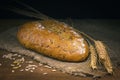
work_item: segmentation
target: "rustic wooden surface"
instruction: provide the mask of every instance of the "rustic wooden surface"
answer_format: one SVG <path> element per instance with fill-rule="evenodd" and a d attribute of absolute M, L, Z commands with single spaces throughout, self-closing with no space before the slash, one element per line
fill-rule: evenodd
<path fill-rule="evenodd" d="M 39 66 L 38 62 L 32 60 L 31 58 L 23 56 L 25 57 L 25 60 L 29 61 L 33 61 L 33 63 L 31 64 L 36 65 L 38 66 L 33 72 L 27 71 L 23 70 L 25 71 L 20 71 L 20 69 L 25 69 L 25 66 L 28 64 L 24 63 L 21 65 L 23 66 L 17 69 L 12 69 L 12 67 L 10 65 L 12 64 L 13 60 L 9 60 L 9 59 L 2 58 L 3 56 L 3 55 L 11 53 L 3 50 L 0 50 L 0 65 L 1 63 L 0 70 L 0 80 L 93 80 L 91 79 L 95 80 L 94 79 L 90 77 L 86 77 L 74 76 L 64 73 L 63 73 L 59 71 L 52 71 L 55 69 L 51 69 L 50 67 L 50 69 L 46 67 L 46 65 Z M 119 80 L 120 78 L 120 67 L 118 67 L 118 68 L 114 70 L 114 75 L 107 75 L 101 78 L 97 78 L 97 80 Z M 15 72 L 12 72 L 12 70 L 15 70 Z"/>
<path fill-rule="evenodd" d="M 69 75 L 70 74 L 63 73 L 59 71 L 52 71 L 52 69 L 49 69 L 45 67 L 45 65 L 38 67 L 33 71 L 35 72 L 19 71 L 19 69 L 15 70 L 15 72 L 12 72 L 12 69 L 10 65 L 12 62 L 12 60 L 2 58 L 2 57 L 4 54 L 8 54 L 9 52 L 2 50 L 0 50 L 0 65 L 1 63 L 0 70 L 0 80 L 9 80 L 7 79 L 12 80 L 34 80 L 32 79 L 37 80 L 57 80 L 55 79 L 62 80 L 91 80 L 94 78 L 87 77 L 87 78 Z M 10 28 L 9 26 L 18 26 L 22 23 L 26 21 L 24 20 L 25 21 L 21 20 L 17 20 L 19 21 L 13 20 L 0 20 L 0 32 L 2 32 Z M 100 78 L 97 78 L 97 80 L 119 80 L 120 78 L 120 68 L 119 66 L 115 69 L 114 70 L 114 74 L 112 75 L 108 75 L 104 77 Z M 33 64 L 38 65 L 38 62 L 32 60 L 32 59 L 28 57 L 25 57 L 26 60 L 30 60 L 31 62 L 31 59 L 33 62 Z M 25 64 L 20 68 L 23 68 L 27 65 Z M 44 76 L 44 73 L 48 73 L 46 74 Z M 1 27 L 1 26 L 5 26 L 6 27 Z"/>

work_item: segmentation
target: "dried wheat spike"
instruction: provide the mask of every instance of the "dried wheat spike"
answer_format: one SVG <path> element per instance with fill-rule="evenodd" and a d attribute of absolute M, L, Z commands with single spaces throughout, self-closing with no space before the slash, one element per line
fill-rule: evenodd
<path fill-rule="evenodd" d="M 112 64 L 110 60 L 110 58 L 107 51 L 105 46 L 103 42 L 99 41 L 93 41 L 95 42 L 95 46 L 99 57 L 101 62 L 102 62 L 106 69 L 107 69 L 108 73 L 112 74 L 113 72 Z"/>
<path fill-rule="evenodd" d="M 90 45 L 90 49 L 91 57 L 91 64 L 90 65 L 92 69 L 97 69 L 97 55 L 95 49 L 93 45 Z"/>

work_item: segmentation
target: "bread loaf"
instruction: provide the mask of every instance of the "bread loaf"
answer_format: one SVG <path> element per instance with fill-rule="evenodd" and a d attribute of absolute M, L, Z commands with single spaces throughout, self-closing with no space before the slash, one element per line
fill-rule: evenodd
<path fill-rule="evenodd" d="M 83 38 L 81 34 L 77 33 L 72 27 L 62 22 L 61 22 L 54 20 L 43 20 L 39 21 L 35 21 L 26 23 L 21 26 L 18 30 L 17 37 L 19 41 L 23 46 L 27 48 L 35 51 L 39 53 L 50 57 L 56 59 L 64 61 L 71 61 L 76 62 L 85 60 L 88 57 L 89 51 L 88 45 L 84 38 Z"/>

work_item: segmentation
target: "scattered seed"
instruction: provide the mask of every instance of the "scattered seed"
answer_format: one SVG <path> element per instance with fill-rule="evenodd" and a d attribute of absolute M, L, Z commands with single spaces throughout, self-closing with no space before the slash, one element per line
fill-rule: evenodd
<path fill-rule="evenodd" d="M 33 72 L 33 70 L 30 70 L 30 72 Z"/>
<path fill-rule="evenodd" d="M 49 73 L 44 72 L 43 75 L 47 75 Z"/>
<path fill-rule="evenodd" d="M 18 57 L 21 57 L 21 55 L 18 55 Z"/>
<path fill-rule="evenodd" d="M 51 71 L 56 72 L 56 70 L 54 69 Z"/>
<path fill-rule="evenodd" d="M 46 65 L 43 67 L 48 68 L 52 68 L 50 66 Z"/>
<path fill-rule="evenodd" d="M 25 71 L 28 71 L 33 72 L 33 70 L 35 70 L 38 66 L 30 64 L 25 67 Z"/>
<path fill-rule="evenodd" d="M 29 64 L 29 65 L 25 67 L 28 68 L 37 67 L 37 65 L 33 65 Z"/>
<path fill-rule="evenodd" d="M 29 71 L 29 69 L 25 69 L 25 71 Z"/>
<path fill-rule="evenodd" d="M 23 66 L 21 65 L 17 66 L 19 67 Z"/>
<path fill-rule="evenodd" d="M 13 54 L 9 53 L 10 54 L 4 55 L 1 57 L 4 58 L 12 60 Z"/>
<path fill-rule="evenodd" d="M 11 64 L 11 66 L 16 66 L 13 64 Z"/>
<path fill-rule="evenodd" d="M 17 56 L 19 54 L 13 54 L 13 56 Z"/>
<path fill-rule="evenodd" d="M 20 65 L 20 62 L 19 62 L 17 63 L 16 64 L 16 65 Z"/>
<path fill-rule="evenodd" d="M 22 59 L 17 59 L 12 63 L 18 63 L 16 64 L 23 63 L 25 61 L 24 57 L 20 58 Z"/>
<path fill-rule="evenodd" d="M 21 72 L 25 70 L 23 69 L 20 70 Z"/>
<path fill-rule="evenodd" d="M 35 68 L 36 67 L 31 68 L 34 70 Z"/>
<path fill-rule="evenodd" d="M 44 64 L 40 63 L 39 62 L 39 66 L 42 66 Z"/>
<path fill-rule="evenodd" d="M 16 69 L 19 69 L 19 71 L 23 72 L 24 71 L 34 72 L 35 69 L 39 66 L 41 66 L 44 64 L 40 63 L 39 62 L 38 66 L 36 65 L 31 64 L 33 63 L 32 59 L 31 61 L 25 61 L 25 58 L 21 56 L 23 55 L 9 53 L 10 54 L 4 55 L 1 57 L 4 58 L 8 59 L 13 60 L 13 64 L 12 62 L 10 65 L 12 68 L 12 73 L 14 73 Z M 24 62 L 29 64 L 23 69 L 20 69 L 20 68 L 22 65 L 22 63 L 25 63 Z M 43 66 L 46 68 L 53 68 L 47 65 Z M 44 71 L 43 75 L 47 75 L 49 73 L 45 72 Z M 51 71 L 55 72 L 57 70 L 54 69 Z M 40 71 L 43 71 L 43 69 L 40 69 Z M 0 67 L 2 65 L 0 62 Z"/>
<path fill-rule="evenodd" d="M 20 67 L 16 66 L 14 67 L 12 68 L 14 69 L 18 69 Z"/>
<path fill-rule="evenodd" d="M 26 61 L 26 63 L 33 63 L 33 61 Z"/>
<path fill-rule="evenodd" d="M 16 70 L 12 70 L 13 74 L 15 71 Z"/>
<path fill-rule="evenodd" d="M 18 69 L 18 67 L 13 67 L 13 69 Z"/>

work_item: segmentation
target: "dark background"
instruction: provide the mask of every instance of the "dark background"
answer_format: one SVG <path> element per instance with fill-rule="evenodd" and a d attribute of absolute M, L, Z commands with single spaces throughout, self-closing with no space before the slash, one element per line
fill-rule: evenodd
<path fill-rule="evenodd" d="M 77 19 L 120 19 L 120 7 L 119 2 L 108 0 L 110 1 L 103 0 L 105 1 L 99 0 L 94 1 L 88 0 L 90 1 L 82 0 L 46 0 L 48 1 L 44 0 L 18 0 L 29 5 L 33 7 L 43 13 L 49 16 L 56 18 L 64 19 L 68 18 Z M 24 8 L 13 0 L 1 0 L 0 3 L 0 9 L 1 7 L 0 15 L 0 19 L 7 18 L 30 18 L 28 17 L 22 16 L 18 14 L 12 12 L 4 8 L 10 8 L 11 6 L 24 9 Z"/>

